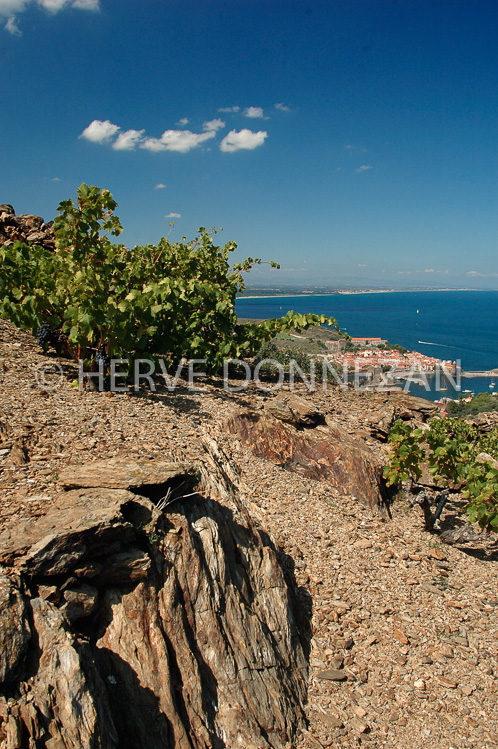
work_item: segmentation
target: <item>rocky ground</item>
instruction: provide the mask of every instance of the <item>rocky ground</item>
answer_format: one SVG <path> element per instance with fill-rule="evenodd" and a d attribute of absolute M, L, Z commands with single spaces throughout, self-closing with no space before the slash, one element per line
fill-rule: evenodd
<path fill-rule="evenodd" d="M 0 523 L 43 515 L 62 492 L 58 475 L 69 467 L 108 457 L 153 457 L 194 461 L 202 459 L 201 436 L 214 437 L 240 474 L 240 490 L 252 511 L 276 541 L 283 565 L 298 583 L 304 626 L 308 625 L 311 638 L 309 691 L 306 709 L 310 723 L 299 739 L 299 749 L 327 746 L 358 746 L 441 749 L 474 747 L 482 749 L 498 746 L 498 546 L 492 538 L 477 534 L 467 543 L 443 544 L 438 536 L 424 532 L 420 509 L 399 498 L 390 505 L 390 518 L 368 508 L 337 487 L 290 472 L 253 453 L 239 436 L 226 432 L 226 417 L 244 406 L 259 410 L 274 397 L 253 386 L 239 393 L 228 393 L 215 381 L 207 381 L 204 393 L 189 393 L 185 382 L 172 392 L 102 393 L 73 389 L 69 383 L 78 375 L 70 362 L 42 355 L 31 336 L 0 320 Z M 393 414 L 411 410 L 409 401 L 381 394 L 362 394 L 331 389 L 309 395 L 303 387 L 300 394 L 317 405 L 343 429 L 372 450 L 377 459 L 385 459 L 385 433 Z M 65 371 L 62 385 L 52 390 L 47 371 L 43 387 L 41 367 L 58 360 Z M 443 529 L 459 524 L 458 502 L 445 510 Z"/>

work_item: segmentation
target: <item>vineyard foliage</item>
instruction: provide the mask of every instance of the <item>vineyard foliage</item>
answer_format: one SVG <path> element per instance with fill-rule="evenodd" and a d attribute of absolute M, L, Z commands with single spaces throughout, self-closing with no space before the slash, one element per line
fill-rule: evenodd
<path fill-rule="evenodd" d="M 212 236 L 217 233 L 201 228 L 194 240 L 175 242 L 162 238 L 157 245 L 136 246 L 132 250 L 111 241 L 110 236 L 119 236 L 123 228 L 114 212 L 117 205 L 109 191 L 81 184 L 75 202 L 71 199 L 61 202 L 54 224 L 56 251 L 18 242 L 0 247 L 0 314 L 22 328 L 30 330 L 49 326 L 57 340 L 62 340 L 66 351 L 74 358 L 95 366 L 97 355 L 129 359 L 167 355 L 173 364 L 184 358 L 204 360 L 209 371 L 219 370 L 225 360 L 251 356 L 278 332 L 324 324 L 338 328 L 335 319 L 324 316 L 287 313 L 284 317 L 257 324 L 238 324 L 235 309 L 236 294 L 244 290 L 243 274 L 262 261 L 251 258 L 230 267 L 229 256 L 236 248 L 235 242 L 229 242 L 222 247 L 215 246 Z"/>
<path fill-rule="evenodd" d="M 483 528 L 498 532 L 498 470 L 496 462 L 498 458 L 498 428 L 482 435 L 477 428 L 467 422 L 454 418 L 433 419 L 428 430 L 412 429 L 407 423 L 397 420 L 389 434 L 391 454 L 389 463 L 383 471 L 389 485 L 397 485 L 409 479 L 417 481 L 422 477 L 422 465 L 426 464 L 437 485 L 460 491 L 468 501 L 465 509 L 471 522 L 477 522 Z"/>

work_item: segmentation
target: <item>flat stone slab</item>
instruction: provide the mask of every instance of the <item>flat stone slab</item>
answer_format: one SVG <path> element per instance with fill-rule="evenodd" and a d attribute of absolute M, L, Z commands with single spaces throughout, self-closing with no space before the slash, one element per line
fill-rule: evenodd
<path fill-rule="evenodd" d="M 30 574 L 59 574 L 65 572 L 89 557 L 109 555 L 112 544 L 131 542 L 135 537 L 134 527 L 127 519 L 136 507 L 151 517 L 156 510 L 152 503 L 125 490 L 106 490 L 93 488 L 70 491 L 55 500 L 46 515 L 23 522 L 17 519 L 6 526 L 0 536 L 0 564 L 9 565 L 29 570 Z"/>
<path fill-rule="evenodd" d="M 154 460 L 126 459 L 96 461 L 79 466 L 72 466 L 62 471 L 59 478 L 60 483 L 65 490 L 84 488 L 103 488 L 136 491 L 143 487 L 160 486 L 183 476 L 196 477 L 196 469 L 190 464 Z"/>
<path fill-rule="evenodd" d="M 347 680 L 347 675 L 345 671 L 341 669 L 329 669 L 316 673 L 315 677 L 319 679 L 333 681 L 343 681 Z"/>

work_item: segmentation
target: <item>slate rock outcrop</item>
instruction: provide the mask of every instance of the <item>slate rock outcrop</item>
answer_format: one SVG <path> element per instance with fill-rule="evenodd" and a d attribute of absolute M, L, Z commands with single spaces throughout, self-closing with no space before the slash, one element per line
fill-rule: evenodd
<path fill-rule="evenodd" d="M 271 539 L 255 525 L 236 490 L 235 477 L 220 450 L 214 447 L 196 473 L 187 465 L 150 460 L 126 470 L 118 461 L 74 467 L 72 484 L 85 484 L 59 496 L 45 515 L 24 524 L 7 526 L 0 536 L 0 745 L 8 747 L 158 749 L 284 748 L 303 721 L 307 682 L 305 644 L 298 626 L 292 589 L 287 584 Z M 139 474 L 146 483 L 153 476 L 161 493 L 170 482 L 169 504 L 165 508 L 144 484 L 154 500 L 140 494 Z M 133 489 L 108 487 L 128 485 L 134 469 Z"/>
<path fill-rule="evenodd" d="M 315 410 L 311 414 L 307 401 L 296 396 L 286 397 L 272 401 L 264 410 L 244 409 L 236 412 L 227 419 L 226 428 L 229 433 L 238 435 L 242 441 L 256 456 L 264 458 L 288 470 L 319 481 L 323 481 L 361 501 L 365 505 L 375 510 L 383 509 L 383 494 L 382 465 L 365 443 L 348 434 L 337 422 Z"/>

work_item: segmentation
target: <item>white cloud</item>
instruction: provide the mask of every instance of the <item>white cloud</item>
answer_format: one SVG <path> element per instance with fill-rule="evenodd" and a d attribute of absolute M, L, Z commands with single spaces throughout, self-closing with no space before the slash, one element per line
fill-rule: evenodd
<path fill-rule="evenodd" d="M 6 18 L 8 19 L 4 27 L 8 32 L 19 37 L 22 33 L 17 23 L 16 15 L 25 11 L 28 6 L 34 3 L 48 12 L 55 14 L 65 8 L 71 7 L 77 9 L 96 12 L 100 10 L 100 0 L 0 0 L 0 18 Z"/>
<path fill-rule="evenodd" d="M 203 130 L 208 131 L 212 131 L 212 130 L 216 131 L 225 127 L 225 122 L 218 118 L 208 121 L 203 122 Z"/>
<path fill-rule="evenodd" d="M 162 151 L 167 150 L 166 145 L 160 140 L 162 139 L 148 137 L 141 143 L 140 148 L 142 148 L 154 152 L 158 152 Z"/>
<path fill-rule="evenodd" d="M 182 214 L 173 212 L 168 213 L 170 214 L 165 215 L 165 218 L 181 218 L 182 216 Z"/>
<path fill-rule="evenodd" d="M 286 112 L 290 112 L 291 110 L 288 106 L 282 103 L 276 103 L 274 106 L 274 108 L 280 111 Z"/>
<path fill-rule="evenodd" d="M 60 182 L 61 180 L 61 179 L 57 177 L 53 177 L 55 178 L 52 178 L 52 181 L 56 182 Z"/>
<path fill-rule="evenodd" d="M 243 114 L 245 117 L 252 118 L 264 118 L 264 113 L 263 108 L 251 106 L 244 109 Z"/>
<path fill-rule="evenodd" d="M 25 8 L 29 1 L 30 0 L 0 0 L 0 15 L 4 17 L 8 17 L 16 13 L 22 12 Z"/>
<path fill-rule="evenodd" d="M 189 120 L 187 117 L 183 117 L 185 118 L 181 118 L 178 122 L 177 125 L 183 127 L 189 124 Z"/>
<path fill-rule="evenodd" d="M 373 168 L 371 165 L 363 165 L 356 169 L 356 173 L 359 173 L 367 171 Z"/>
<path fill-rule="evenodd" d="M 239 131 L 231 130 L 223 139 L 220 144 L 220 150 L 224 152 L 234 152 L 240 150 L 252 150 L 262 145 L 268 136 L 267 131 L 262 131 L 254 132 L 248 129 L 243 129 Z"/>
<path fill-rule="evenodd" d="M 118 150 L 134 150 L 141 141 L 146 130 L 139 130 L 130 129 L 130 130 L 120 133 L 118 137 L 112 146 L 113 149 Z"/>
<path fill-rule="evenodd" d="M 231 107 L 227 107 L 219 108 L 218 111 L 220 113 L 235 113 L 240 111 L 240 107 L 238 106 L 233 106 Z"/>
<path fill-rule="evenodd" d="M 159 189 L 163 189 L 167 187 L 164 183 L 159 183 L 155 185 L 154 189 L 158 190 Z"/>
<path fill-rule="evenodd" d="M 68 5 L 68 0 L 37 0 L 38 4 L 42 6 L 46 10 L 50 12 L 55 13 L 59 12 L 64 6 Z"/>
<path fill-rule="evenodd" d="M 199 134 L 186 130 L 166 130 L 162 135 L 160 139 L 154 138 L 147 138 L 141 143 L 140 147 L 154 152 L 165 151 L 172 151 L 184 153 L 188 152 L 207 140 L 212 138 L 217 134 L 214 130 Z"/>
<path fill-rule="evenodd" d="M 82 10 L 86 10 L 96 12 L 100 10 L 99 0 L 75 0 L 72 5 L 72 7 L 77 8 Z"/>
<path fill-rule="evenodd" d="M 225 122 L 217 118 L 203 123 L 203 132 L 196 133 L 186 129 L 171 129 L 164 131 L 160 137 L 147 137 L 144 130 L 129 129 L 124 131 L 120 127 L 109 120 L 93 120 L 83 131 L 79 137 L 98 144 L 111 146 L 116 151 L 131 151 L 138 147 L 153 152 L 171 151 L 185 154 L 217 136 L 218 131 L 225 127 Z M 268 132 L 264 131 L 257 132 L 244 128 L 239 131 L 231 130 L 219 143 L 220 150 L 224 152 L 233 152 L 241 150 L 252 150 L 262 145 L 268 136 Z M 160 183 L 154 189 L 161 189 L 167 186 Z"/>
<path fill-rule="evenodd" d="M 13 35 L 17 36 L 21 36 L 22 34 L 21 30 L 20 29 L 17 25 L 16 20 L 14 16 L 11 16 L 7 21 L 4 28 L 10 33 Z"/>
<path fill-rule="evenodd" d="M 367 264 L 359 263 L 357 267 L 360 269 L 365 269 L 369 266 L 365 265 Z"/>
<path fill-rule="evenodd" d="M 111 140 L 116 133 L 120 130 L 119 126 L 113 124 L 108 120 L 105 121 L 95 120 L 80 134 L 79 138 L 84 138 L 92 142 L 103 144 Z"/>

